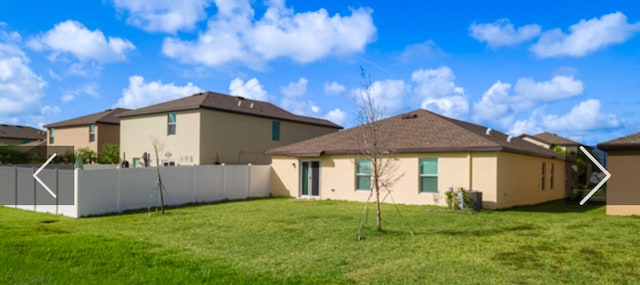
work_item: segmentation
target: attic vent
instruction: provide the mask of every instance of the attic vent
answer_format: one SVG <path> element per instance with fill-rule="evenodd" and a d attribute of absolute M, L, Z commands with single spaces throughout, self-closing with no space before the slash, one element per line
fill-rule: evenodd
<path fill-rule="evenodd" d="M 245 100 L 245 98 L 241 96 L 237 96 L 238 99 L 241 100 Z"/>
<path fill-rule="evenodd" d="M 406 114 L 402 116 L 402 119 L 410 119 L 417 118 L 418 116 L 418 115 L 414 113 L 415 114 Z"/>
<path fill-rule="evenodd" d="M 109 112 L 113 110 L 111 109 L 106 109 L 105 112 Z"/>
<path fill-rule="evenodd" d="M 506 141 L 509 143 L 511 143 L 513 137 L 512 136 L 508 136 Z"/>
<path fill-rule="evenodd" d="M 198 92 L 200 93 L 197 93 L 191 96 L 200 96 L 204 94 L 203 92 Z"/>
<path fill-rule="evenodd" d="M 492 129 L 491 128 L 487 128 L 486 132 L 484 133 L 488 136 L 491 135 L 492 131 Z"/>
<path fill-rule="evenodd" d="M 0 124 L 0 125 L 4 127 L 8 127 L 9 125 L 4 124 Z"/>

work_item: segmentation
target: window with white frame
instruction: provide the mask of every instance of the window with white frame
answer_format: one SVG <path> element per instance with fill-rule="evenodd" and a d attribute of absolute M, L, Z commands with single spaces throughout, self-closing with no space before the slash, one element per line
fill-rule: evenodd
<path fill-rule="evenodd" d="M 95 124 L 91 124 L 89 127 L 89 142 L 95 142 L 95 134 L 96 126 Z"/>
<path fill-rule="evenodd" d="M 371 190 L 371 161 L 368 159 L 357 159 L 356 162 L 356 190 Z"/>
<path fill-rule="evenodd" d="M 167 134 L 170 135 L 175 135 L 176 133 L 176 113 L 174 112 L 169 112 L 168 115 L 168 129 Z"/>
<path fill-rule="evenodd" d="M 438 193 L 438 162 L 437 158 L 423 158 L 419 160 L 419 191 L 422 193 Z"/>

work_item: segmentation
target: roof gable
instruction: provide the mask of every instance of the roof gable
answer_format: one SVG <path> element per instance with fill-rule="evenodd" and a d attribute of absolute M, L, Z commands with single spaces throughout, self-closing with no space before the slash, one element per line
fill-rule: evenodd
<path fill-rule="evenodd" d="M 598 148 L 605 150 L 626 150 L 624 149 L 632 150 L 636 150 L 640 149 L 640 132 L 626 136 L 614 139 L 600 144 L 598 144 Z"/>
<path fill-rule="evenodd" d="M 579 146 L 582 144 L 564 137 L 560 136 L 559 135 L 547 132 L 543 132 L 530 137 L 541 142 L 545 143 L 549 145 L 560 146 Z M 522 135 L 525 136 L 529 136 L 527 135 Z"/>
<path fill-rule="evenodd" d="M 201 109 L 205 109 L 249 115 L 309 124 L 329 127 L 339 129 L 343 127 L 327 120 L 297 115 L 289 112 L 272 104 L 267 102 L 244 98 L 245 97 L 227 95 L 213 92 L 204 92 L 189 96 L 145 107 L 123 113 L 119 115 L 120 118 L 151 114 L 186 110 Z"/>
<path fill-rule="evenodd" d="M 115 109 L 108 109 L 104 111 L 83 116 L 49 124 L 44 126 L 46 128 L 77 126 L 87 125 L 101 123 L 108 124 L 112 124 L 119 125 L 120 120 L 117 115 L 131 110 L 130 109 L 120 108 Z"/>
<path fill-rule="evenodd" d="M 399 153 L 424 152 L 494 151 L 503 151 L 538 156 L 559 158 L 561 155 L 528 142 L 485 127 L 445 117 L 422 109 L 378 121 L 381 137 L 389 151 Z M 269 150 L 267 154 L 298 156 L 328 154 L 353 154 L 362 153 L 362 126 L 349 129 Z"/>
<path fill-rule="evenodd" d="M 0 124 L 0 138 L 15 139 L 23 139 L 44 140 L 46 137 L 46 132 L 42 130 L 27 126 L 15 125 Z"/>

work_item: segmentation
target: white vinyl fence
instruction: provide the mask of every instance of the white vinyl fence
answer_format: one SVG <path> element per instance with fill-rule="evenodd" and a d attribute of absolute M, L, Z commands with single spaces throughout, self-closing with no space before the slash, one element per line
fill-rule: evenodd
<path fill-rule="evenodd" d="M 156 167 L 142 168 L 102 169 L 90 170 L 75 170 L 74 180 L 74 204 L 69 206 L 49 206 L 45 208 L 35 205 L 5 205 L 19 208 L 53 213 L 73 217 L 81 217 L 98 215 L 159 206 L 159 196 L 157 188 L 157 178 Z M 160 171 L 165 190 L 164 195 L 165 205 L 176 205 L 251 198 L 252 197 L 267 197 L 271 195 L 271 167 L 267 165 L 205 165 L 201 166 L 162 167 Z"/>

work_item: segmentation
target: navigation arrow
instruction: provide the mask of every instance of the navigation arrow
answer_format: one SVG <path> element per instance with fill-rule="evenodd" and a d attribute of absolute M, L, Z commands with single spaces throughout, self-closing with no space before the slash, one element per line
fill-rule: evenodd
<path fill-rule="evenodd" d="M 583 146 L 579 146 L 580 150 L 602 171 L 605 175 L 605 176 L 579 203 L 580 205 L 584 205 L 597 191 L 606 182 L 612 175 L 600 164 L 598 160 L 596 160 Z"/>
<path fill-rule="evenodd" d="M 53 153 L 51 157 L 32 175 L 35 180 L 44 188 L 45 188 L 48 192 L 53 198 L 57 198 L 56 194 L 37 176 L 56 156 L 58 154 L 54 153 Z"/>

